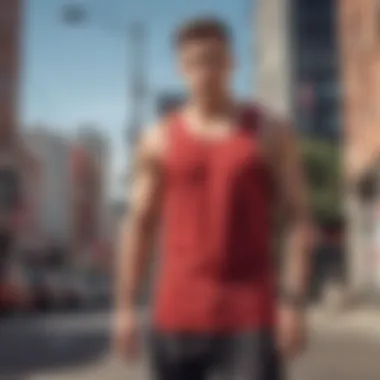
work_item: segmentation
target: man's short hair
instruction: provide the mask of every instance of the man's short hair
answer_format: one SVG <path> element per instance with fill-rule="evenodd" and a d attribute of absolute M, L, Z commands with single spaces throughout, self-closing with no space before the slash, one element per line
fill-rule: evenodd
<path fill-rule="evenodd" d="M 225 44 L 229 44 L 231 39 L 231 34 L 229 28 L 226 23 L 216 18 L 196 18 L 186 22 L 180 27 L 175 35 L 175 44 L 176 48 L 180 48 L 189 42 L 198 41 L 209 39 L 214 39 L 219 41 Z"/>

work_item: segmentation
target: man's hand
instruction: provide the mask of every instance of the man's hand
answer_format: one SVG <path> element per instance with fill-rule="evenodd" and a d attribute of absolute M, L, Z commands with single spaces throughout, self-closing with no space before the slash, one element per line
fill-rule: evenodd
<path fill-rule="evenodd" d="M 136 360 L 139 358 L 140 350 L 140 334 L 138 317 L 133 310 L 129 310 L 122 312 L 116 312 L 116 316 L 114 330 L 114 346 L 115 350 L 119 357 L 123 359 L 132 360 Z"/>
<path fill-rule="evenodd" d="M 305 311 L 288 305 L 280 305 L 278 318 L 277 341 L 278 347 L 283 357 L 288 360 L 294 359 L 304 351 L 306 344 L 306 330 Z"/>
<path fill-rule="evenodd" d="M 124 359 L 137 359 L 140 352 L 140 327 L 139 314 L 133 305 L 138 298 L 142 282 L 149 264 L 150 257 L 155 239 L 155 235 L 161 204 L 161 172 L 160 162 L 163 139 L 163 129 L 161 124 L 146 132 L 139 142 L 136 153 L 132 188 L 128 191 L 127 204 L 130 206 L 120 225 L 120 243 L 118 248 L 115 271 L 116 275 L 115 305 L 116 309 L 115 313 L 114 342 L 116 352 Z"/>

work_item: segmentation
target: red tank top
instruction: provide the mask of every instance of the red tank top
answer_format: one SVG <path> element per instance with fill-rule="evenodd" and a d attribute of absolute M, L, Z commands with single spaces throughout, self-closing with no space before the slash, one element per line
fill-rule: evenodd
<path fill-rule="evenodd" d="M 234 332 L 272 326 L 274 314 L 274 269 L 271 257 L 273 189 L 267 165 L 263 157 L 258 136 L 259 112 L 253 109 L 242 117 L 233 135 L 218 141 L 206 141 L 192 134 L 181 115 L 174 116 L 168 127 L 169 145 L 163 160 L 164 183 L 162 225 L 162 255 L 154 308 L 154 324 L 159 330 L 183 332 Z"/>

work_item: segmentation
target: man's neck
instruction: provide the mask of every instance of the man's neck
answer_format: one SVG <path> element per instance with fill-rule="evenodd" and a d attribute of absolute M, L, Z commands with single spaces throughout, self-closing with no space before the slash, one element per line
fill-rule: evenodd
<path fill-rule="evenodd" d="M 200 118 L 205 119 L 219 117 L 223 115 L 230 114 L 235 109 L 236 105 L 231 96 L 226 95 L 210 100 L 206 100 L 195 98 L 190 99 L 187 107 L 190 112 L 197 115 Z"/>

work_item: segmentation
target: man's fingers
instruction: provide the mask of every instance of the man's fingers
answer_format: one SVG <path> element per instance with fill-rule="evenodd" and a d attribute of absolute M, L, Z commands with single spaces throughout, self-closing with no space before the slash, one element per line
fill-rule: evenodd
<path fill-rule="evenodd" d="M 130 336 L 129 339 L 126 349 L 126 358 L 129 360 L 133 360 L 137 359 L 139 352 L 139 345 L 137 337 L 134 333 L 133 335 Z"/>
<path fill-rule="evenodd" d="M 127 336 L 121 336 L 116 338 L 115 347 L 114 347 L 116 355 L 118 356 L 124 360 L 134 360 L 138 358 L 139 354 L 139 348 L 140 350 L 138 339 L 136 335 L 135 334 L 131 334 Z"/>
<path fill-rule="evenodd" d="M 303 341 L 302 340 L 290 339 L 286 339 L 279 343 L 279 349 L 285 359 L 290 360 L 294 359 L 303 353 L 305 349 L 305 345 Z"/>

